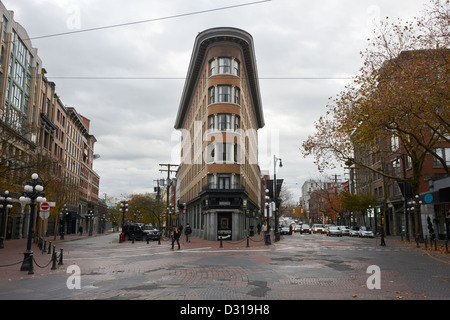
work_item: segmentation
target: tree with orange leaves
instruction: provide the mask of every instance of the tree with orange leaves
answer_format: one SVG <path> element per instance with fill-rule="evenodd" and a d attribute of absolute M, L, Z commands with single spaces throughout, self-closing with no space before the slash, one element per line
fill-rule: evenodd
<path fill-rule="evenodd" d="M 362 54 L 364 63 L 358 76 L 327 106 L 328 110 L 326 116 L 321 116 L 315 124 L 316 132 L 302 143 L 302 151 L 305 156 L 313 155 L 319 171 L 335 167 L 335 161 L 358 166 L 395 180 L 409 183 L 414 194 L 418 194 L 419 183 L 425 158 L 429 153 L 439 162 L 446 173 L 450 174 L 447 159 L 435 149 L 443 144 L 450 144 L 450 65 L 449 20 L 450 0 L 431 0 L 422 17 L 416 18 L 414 23 L 390 23 L 387 18 L 374 33 L 374 37 L 370 39 L 368 48 Z M 413 174 L 409 179 L 395 174 L 388 168 L 373 167 L 368 159 L 373 157 L 394 159 L 404 155 L 410 162 Z M 420 217 L 416 215 L 416 231 L 421 234 Z M 355 150 L 360 151 L 359 156 L 355 155 Z"/>

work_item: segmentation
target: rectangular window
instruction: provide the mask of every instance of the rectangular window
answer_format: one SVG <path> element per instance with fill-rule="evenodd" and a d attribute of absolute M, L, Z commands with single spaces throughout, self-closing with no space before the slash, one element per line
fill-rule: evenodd
<path fill-rule="evenodd" d="M 239 61 L 235 60 L 234 60 L 233 64 L 234 68 L 234 74 L 235 76 L 239 76 L 240 75 L 239 70 Z"/>
<path fill-rule="evenodd" d="M 237 163 L 241 163 L 240 158 L 240 146 L 238 144 L 234 144 L 234 162 Z"/>
<path fill-rule="evenodd" d="M 211 87 L 209 90 L 209 104 L 211 104 L 215 103 L 215 87 Z"/>
<path fill-rule="evenodd" d="M 240 98 L 239 100 L 240 94 L 240 90 L 238 88 L 234 88 L 234 103 L 238 105 L 240 104 Z"/>
<path fill-rule="evenodd" d="M 208 174 L 208 188 L 211 189 L 216 189 L 216 185 L 215 176 L 212 174 Z"/>
<path fill-rule="evenodd" d="M 218 176 L 218 189 L 230 189 L 231 187 L 231 175 L 229 174 L 221 174 L 219 175 Z"/>
<path fill-rule="evenodd" d="M 391 151 L 395 152 L 396 151 L 399 149 L 399 138 L 396 136 L 392 136 L 391 139 Z"/>
<path fill-rule="evenodd" d="M 450 166 L 450 148 L 438 148 L 436 149 L 435 150 L 436 154 L 444 160 L 447 166 Z M 438 158 L 434 157 L 434 167 L 438 167 L 442 168 L 443 167 L 442 163 Z"/>
<path fill-rule="evenodd" d="M 236 115 L 235 114 L 234 129 L 236 131 L 238 131 L 240 127 L 240 117 Z"/>
<path fill-rule="evenodd" d="M 212 76 L 215 74 L 216 62 L 214 59 L 210 61 L 210 71 L 209 75 Z"/>
<path fill-rule="evenodd" d="M 230 74 L 231 72 L 231 58 L 219 58 L 219 74 Z"/>
<path fill-rule="evenodd" d="M 218 96 L 219 102 L 231 102 L 231 86 L 218 86 Z"/>
<path fill-rule="evenodd" d="M 218 114 L 218 119 L 219 131 L 222 131 L 231 130 L 231 114 Z"/>
<path fill-rule="evenodd" d="M 213 163 L 215 160 L 215 145 L 213 144 L 209 144 L 207 148 L 207 163 Z"/>
<path fill-rule="evenodd" d="M 209 127 L 210 131 L 214 131 L 215 129 L 215 117 L 216 116 L 213 115 L 209 116 Z"/>

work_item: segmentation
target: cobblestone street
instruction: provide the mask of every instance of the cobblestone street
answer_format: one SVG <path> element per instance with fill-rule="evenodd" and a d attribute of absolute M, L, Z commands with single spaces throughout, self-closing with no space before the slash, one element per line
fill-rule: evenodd
<path fill-rule="evenodd" d="M 62 299 L 85 300 L 101 299 L 142 300 L 278 300 L 295 299 L 392 300 L 409 299 L 432 300 L 450 300 L 450 260 L 448 254 L 429 254 L 411 244 L 388 238 L 386 247 L 378 246 L 378 239 L 340 238 L 331 238 L 324 235 L 301 235 L 283 236 L 280 242 L 267 246 L 256 236 L 249 242 L 224 242 L 222 249 L 219 243 L 193 238 L 191 243 L 182 243 L 182 250 L 171 251 L 169 241 L 147 243 L 143 241 L 118 243 L 118 233 L 103 236 L 87 237 L 73 241 L 66 241 L 57 245 L 64 247 L 64 264 L 55 269 L 35 267 L 35 274 L 29 275 L 17 265 L 2 268 L 0 279 L 0 299 Z M 371 274 L 367 268 L 374 265 L 380 268 L 380 289 L 371 289 L 366 285 Z M 68 267 L 76 265 L 80 271 L 80 289 L 69 289 L 73 274 Z M 49 259 L 48 255 L 37 252 L 35 260 Z M 15 260 L 23 258 L 23 252 L 17 251 Z M 8 259 L 3 265 L 14 260 L 11 253 Z M 9 240 L 4 247 L 14 242 Z"/>

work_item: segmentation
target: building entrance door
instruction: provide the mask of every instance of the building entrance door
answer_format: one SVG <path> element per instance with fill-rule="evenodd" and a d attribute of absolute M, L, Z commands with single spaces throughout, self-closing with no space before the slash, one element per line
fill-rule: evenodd
<path fill-rule="evenodd" d="M 218 216 L 218 220 L 217 231 L 218 229 L 217 236 L 218 241 L 220 236 L 224 240 L 232 240 L 232 213 L 230 212 L 226 212 L 224 213 L 219 213 Z"/>

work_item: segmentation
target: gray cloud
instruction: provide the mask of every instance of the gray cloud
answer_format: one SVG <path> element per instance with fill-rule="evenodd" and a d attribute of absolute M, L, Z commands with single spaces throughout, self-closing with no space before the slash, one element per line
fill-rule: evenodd
<path fill-rule="evenodd" d="M 247 30 L 254 38 L 266 125 L 261 131 L 261 137 L 277 134 L 279 138 L 278 148 L 268 149 L 260 157 L 262 170 L 273 170 L 273 152 L 283 159 L 284 167 L 278 170 L 278 177 L 284 178 L 296 198 L 304 180 L 318 175 L 311 159 L 303 159 L 299 150 L 302 141 L 313 132 L 314 121 L 324 113 L 328 98 L 337 94 L 346 84 L 346 80 L 325 80 L 289 79 L 301 77 L 346 77 L 356 74 L 361 65 L 359 52 L 366 47 L 366 39 L 371 36 L 373 21 L 387 16 L 409 20 L 423 9 L 424 0 L 373 1 L 363 0 L 323 1 L 274 0 L 267 3 L 191 16 L 68 35 L 32 40 L 47 70 L 49 79 L 55 81 L 60 99 L 91 120 L 91 133 L 97 137 L 96 152 L 102 156 L 95 163 L 94 168 L 101 175 L 100 196 L 104 193 L 116 197 L 134 192 L 153 191 L 154 180 L 165 177 L 159 170 L 159 164 L 176 161 L 177 134 L 173 127 L 185 80 L 168 78 L 183 78 L 186 74 L 194 41 L 199 31 L 218 26 L 231 26 Z M 245 3 L 241 1 L 176 0 L 168 1 L 135 0 L 124 2 L 120 0 L 74 1 L 48 0 L 3 0 L 4 5 L 15 12 L 15 19 L 25 27 L 31 37 L 158 18 Z M 53 77 L 145 77 L 154 79 L 123 79 L 109 80 L 52 78 Z"/>

